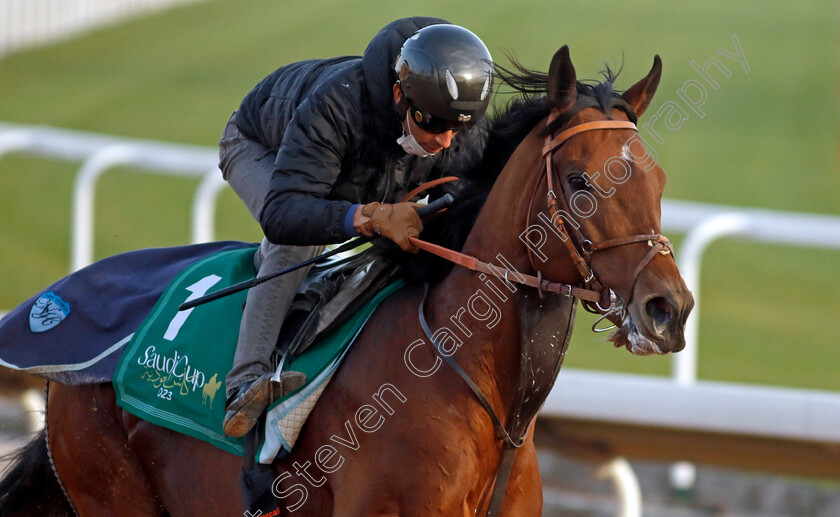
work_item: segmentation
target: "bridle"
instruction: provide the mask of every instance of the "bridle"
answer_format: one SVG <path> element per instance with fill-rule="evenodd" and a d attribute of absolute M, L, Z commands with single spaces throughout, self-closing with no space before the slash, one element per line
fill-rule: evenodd
<path fill-rule="evenodd" d="M 646 241 L 650 248 L 633 270 L 629 291 L 631 295 L 638 277 L 657 253 L 673 257 L 673 249 L 669 240 L 661 234 L 641 234 L 609 239 L 594 243 L 585 237 L 577 225 L 572 224 L 570 233 L 563 218 L 570 213 L 562 183 L 557 180 L 552 164 L 554 152 L 572 137 L 587 131 L 617 129 L 638 130 L 633 122 L 608 120 L 582 123 L 563 130 L 554 137 L 549 132 L 542 150 L 545 179 L 547 188 L 546 201 L 552 224 L 561 237 L 572 261 L 584 283 L 583 287 L 546 280 L 536 266 L 531 248 L 527 246 L 530 263 L 537 276 L 520 273 L 507 263 L 502 267 L 480 261 L 474 257 L 414 238 L 409 239 L 417 247 L 473 271 L 485 273 L 507 281 L 536 287 L 541 298 L 548 292 L 577 297 L 586 309 L 608 319 L 617 326 L 621 325 L 622 308 L 613 303 L 612 291 L 599 282 L 590 264 L 594 252 Z M 445 353 L 426 322 L 424 307 L 429 288 L 427 283 L 418 313 L 420 323 L 436 354 L 463 379 L 492 420 L 496 433 L 503 444 L 487 516 L 494 517 L 499 515 L 516 451 L 525 441 L 528 426 L 507 430 L 483 393 L 451 356 Z M 539 186 L 542 182 L 537 181 L 528 211 L 526 228 L 531 228 L 530 217 Z M 434 185 L 426 183 L 408 194 L 408 199 Z M 458 178 L 442 178 L 432 183 L 436 185 Z M 546 121 L 547 128 L 556 117 L 553 112 Z M 518 386 L 518 391 L 524 390 L 525 386 Z"/>
<path fill-rule="evenodd" d="M 572 233 L 568 230 L 563 216 L 571 214 L 561 182 L 555 183 L 556 177 L 552 164 L 554 152 L 569 139 L 581 133 L 596 130 L 623 129 L 637 130 L 636 125 L 628 121 L 613 121 L 607 120 L 582 123 L 563 130 L 554 137 L 548 133 L 542 150 L 543 160 L 542 170 L 547 187 L 546 202 L 552 224 L 561 238 L 575 267 L 583 280 L 583 287 L 548 280 L 543 277 L 535 261 L 531 248 L 526 246 L 531 265 L 537 276 L 524 274 L 509 267 L 503 267 L 480 261 L 474 257 L 415 238 L 410 239 L 417 247 L 470 270 L 488 274 L 504 280 L 537 288 L 542 298 L 547 292 L 577 297 L 588 311 L 603 315 L 617 325 L 620 308 L 614 305 L 611 290 L 600 283 L 590 264 L 593 253 L 599 251 L 645 241 L 650 248 L 633 270 L 629 293 L 631 293 L 640 274 L 657 253 L 673 256 L 673 249 L 669 240 L 661 234 L 641 234 L 615 238 L 594 243 L 584 236 L 576 225 L 571 225 Z M 445 177 L 420 186 L 405 197 L 410 198 L 427 188 L 458 179 L 454 177 Z M 531 215 L 540 182 L 536 182 L 533 196 L 529 205 L 526 228 L 531 228 Z M 553 112 L 546 121 L 547 128 L 556 117 Z M 555 185 L 559 187 L 560 196 L 555 193 L 557 189 Z"/>
<path fill-rule="evenodd" d="M 547 188 L 546 201 L 552 224 L 561 237 L 573 263 L 584 283 L 584 289 L 598 294 L 598 302 L 582 298 L 581 303 L 590 312 L 602 314 L 615 324 L 620 325 L 619 315 L 620 309 L 613 304 L 611 290 L 600 283 L 591 265 L 593 252 L 646 241 L 650 249 L 633 270 L 629 290 L 631 296 L 638 277 L 647 265 L 658 254 L 673 256 L 673 248 L 669 240 L 661 234 L 640 234 L 610 239 L 594 243 L 584 236 L 577 225 L 570 225 L 574 239 L 565 225 L 564 217 L 569 217 L 571 212 L 563 186 L 556 176 L 552 166 L 554 152 L 572 137 L 582 133 L 595 130 L 626 129 L 638 131 L 634 122 L 605 120 L 588 122 L 573 126 L 562 131 L 553 138 L 551 134 L 546 135 L 544 146 L 542 150 L 543 164 Z M 526 246 L 531 266 L 538 271 L 531 248 Z M 553 112 L 547 119 L 547 128 L 556 117 Z M 527 224 L 530 228 L 530 218 L 532 211 L 529 206 Z M 559 197 L 555 192 L 555 184 L 559 189 Z"/>

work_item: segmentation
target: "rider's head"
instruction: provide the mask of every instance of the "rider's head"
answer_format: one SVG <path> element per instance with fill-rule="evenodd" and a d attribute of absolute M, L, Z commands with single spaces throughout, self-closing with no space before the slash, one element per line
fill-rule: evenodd
<path fill-rule="evenodd" d="M 434 136 L 440 147 L 448 147 L 453 133 L 470 128 L 485 114 L 490 101 L 493 82 L 493 67 L 491 55 L 482 41 L 474 34 L 463 27 L 447 24 L 430 25 L 419 30 L 404 43 L 395 63 L 397 81 L 394 87 L 394 93 L 401 115 L 406 117 L 407 130 L 418 128 L 423 132 Z M 425 135 L 416 135 L 417 140 L 422 144 Z M 427 150 L 437 152 L 424 145 Z"/>

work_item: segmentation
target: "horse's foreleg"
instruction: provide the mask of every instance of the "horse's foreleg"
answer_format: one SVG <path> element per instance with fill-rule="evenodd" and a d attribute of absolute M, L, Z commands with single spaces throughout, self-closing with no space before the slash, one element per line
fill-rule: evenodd
<path fill-rule="evenodd" d="M 517 452 L 501 512 L 504 516 L 527 517 L 537 517 L 541 515 L 543 502 L 542 497 L 542 488 L 535 448 L 530 438 L 525 445 Z M 528 434 L 533 437 L 533 424 Z"/>
<path fill-rule="evenodd" d="M 49 445 L 57 471 L 72 501 L 82 517 L 91 516 L 101 517 L 133 515 L 141 516 L 156 516 L 163 514 L 163 509 L 156 499 L 140 464 L 127 444 L 127 437 L 118 419 L 114 393 L 110 385 L 66 386 L 50 383 L 47 417 Z"/>

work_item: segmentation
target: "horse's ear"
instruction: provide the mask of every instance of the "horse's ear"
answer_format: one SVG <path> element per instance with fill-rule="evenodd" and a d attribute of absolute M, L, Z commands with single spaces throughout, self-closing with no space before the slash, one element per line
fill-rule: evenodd
<path fill-rule="evenodd" d="M 632 107 L 637 117 L 641 117 L 648 107 L 656 91 L 661 78 L 662 64 L 659 55 L 655 55 L 653 65 L 647 76 L 635 84 L 629 89 L 622 94 L 622 98 Z"/>
<path fill-rule="evenodd" d="M 567 45 L 563 45 L 555 54 L 552 59 L 549 71 L 547 83 L 547 96 L 552 106 L 564 108 L 569 106 L 575 102 L 576 98 L 576 73 L 570 58 L 569 49 Z"/>

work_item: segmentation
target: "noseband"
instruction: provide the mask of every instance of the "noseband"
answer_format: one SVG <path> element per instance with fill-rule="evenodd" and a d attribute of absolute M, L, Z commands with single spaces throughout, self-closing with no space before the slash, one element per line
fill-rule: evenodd
<path fill-rule="evenodd" d="M 574 236 L 573 240 L 563 219 L 571 214 L 562 184 L 556 176 L 552 164 L 554 152 L 569 139 L 581 133 L 595 130 L 626 129 L 637 131 L 636 125 L 628 121 L 612 121 L 608 120 L 582 123 L 564 130 L 552 139 L 552 134 L 545 136 L 545 144 L 542 150 L 547 188 L 546 202 L 552 223 L 566 247 L 572 261 L 583 280 L 585 289 L 599 293 L 599 301 L 580 300 L 583 305 L 588 311 L 606 315 L 614 324 L 619 325 L 617 310 L 613 307 L 611 290 L 603 286 L 595 275 L 590 263 L 594 252 L 640 242 L 646 242 L 650 248 L 647 253 L 636 266 L 632 274 L 629 292 L 631 297 L 638 276 L 657 253 L 673 256 L 673 249 L 669 240 L 661 234 L 641 234 L 610 239 L 594 243 L 585 237 L 576 225 L 570 225 Z M 531 249 L 527 246 L 530 263 L 538 272 Z M 547 119 L 546 127 L 555 119 L 553 112 Z M 555 178 L 559 187 L 560 195 L 555 194 Z M 530 222 L 531 210 L 529 208 L 527 227 L 531 227 Z"/>

